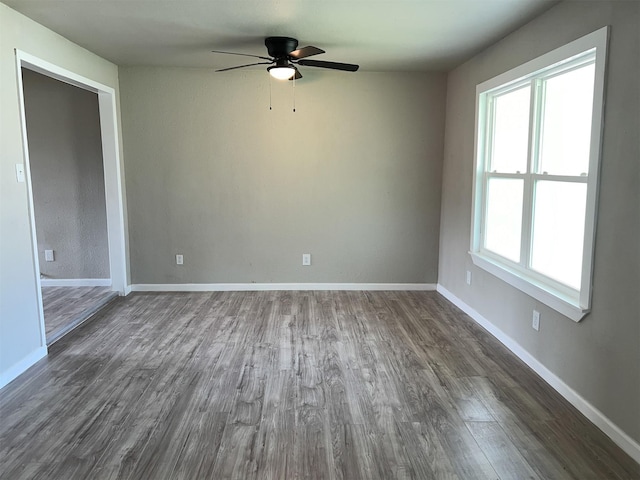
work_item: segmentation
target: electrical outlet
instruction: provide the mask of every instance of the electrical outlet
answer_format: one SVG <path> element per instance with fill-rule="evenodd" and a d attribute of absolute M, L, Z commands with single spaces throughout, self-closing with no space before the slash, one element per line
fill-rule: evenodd
<path fill-rule="evenodd" d="M 467 285 L 471 285 L 472 281 L 472 275 L 471 271 L 466 270 L 466 281 Z"/>
<path fill-rule="evenodd" d="M 311 254 L 303 254 L 302 257 L 302 265 L 305 266 L 310 266 L 311 264 Z"/>
<path fill-rule="evenodd" d="M 176 257 L 176 264 L 179 265 L 183 265 L 183 255 L 181 254 L 177 254 Z"/>
<path fill-rule="evenodd" d="M 54 260 L 54 251 L 52 250 L 46 250 L 44 251 L 45 255 L 45 261 L 48 262 L 53 262 Z"/>
<path fill-rule="evenodd" d="M 22 183 L 26 182 L 25 181 L 25 176 L 24 165 L 22 164 L 15 164 L 16 174 L 16 178 L 17 182 Z"/>
<path fill-rule="evenodd" d="M 539 312 L 535 310 L 533 311 L 532 322 L 532 328 L 537 331 L 539 331 L 540 325 L 540 312 Z"/>

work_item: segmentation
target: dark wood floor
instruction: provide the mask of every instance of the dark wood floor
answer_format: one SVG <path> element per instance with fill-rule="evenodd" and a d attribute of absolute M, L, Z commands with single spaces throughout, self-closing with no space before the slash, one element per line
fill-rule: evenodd
<path fill-rule="evenodd" d="M 42 287 L 42 293 L 46 339 L 49 346 L 92 315 L 110 300 L 118 294 L 112 291 L 110 287 Z"/>
<path fill-rule="evenodd" d="M 640 479 L 640 468 L 604 435 L 494 339 L 435 292 L 218 292 L 206 293 L 136 294 L 115 301 L 94 320 L 62 339 L 50 349 L 50 355 L 0 392 L 0 477 L 4 479 L 287 479 L 599 479 Z"/>

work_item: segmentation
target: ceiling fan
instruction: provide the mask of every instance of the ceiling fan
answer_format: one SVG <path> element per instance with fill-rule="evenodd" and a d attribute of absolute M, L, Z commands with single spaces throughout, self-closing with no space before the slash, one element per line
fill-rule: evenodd
<path fill-rule="evenodd" d="M 236 55 L 258 58 L 265 61 L 216 70 L 216 72 L 226 71 L 258 65 L 271 65 L 267 69 L 271 76 L 277 79 L 286 80 L 292 80 L 302 78 L 297 66 L 304 66 L 315 67 L 354 72 L 358 70 L 360 65 L 335 62 L 314 60 L 305 58 L 315 55 L 325 53 L 325 51 L 314 46 L 308 46 L 298 49 L 298 39 L 287 37 L 266 37 L 265 42 L 269 57 L 239 53 L 212 50 L 213 53 Z"/>

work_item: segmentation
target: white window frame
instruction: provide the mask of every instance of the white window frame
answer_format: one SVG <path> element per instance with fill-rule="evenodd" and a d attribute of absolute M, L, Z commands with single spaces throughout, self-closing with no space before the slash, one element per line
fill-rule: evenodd
<path fill-rule="evenodd" d="M 593 263 L 602 133 L 607 49 L 609 33 L 607 26 L 482 83 L 476 86 L 475 150 L 474 157 L 473 202 L 471 220 L 471 245 L 470 254 L 474 264 L 575 321 L 580 321 L 591 309 Z M 486 173 L 485 162 L 489 160 L 485 143 L 487 123 L 488 98 L 498 92 L 505 92 L 522 85 L 533 77 L 553 75 L 554 70 L 583 64 L 585 55 L 591 52 L 595 55 L 595 73 L 589 168 L 588 176 L 581 180 L 575 177 L 566 177 L 570 181 L 582 181 L 587 187 L 581 285 L 580 290 L 574 290 L 532 270 L 525 265 L 510 261 L 483 248 L 482 228 L 486 197 L 484 189 Z M 549 180 L 565 180 L 562 176 L 532 174 L 528 176 Z M 523 214 L 523 235 L 531 236 L 531 225 L 526 224 L 529 217 Z M 530 212 L 532 197 L 525 194 L 523 209 Z M 531 165 L 531 148 L 536 142 L 530 139 L 528 164 Z M 516 178 L 517 174 L 508 174 L 508 178 Z M 523 238 L 523 244 L 531 240 Z M 532 88 L 537 87 L 534 80 Z"/>

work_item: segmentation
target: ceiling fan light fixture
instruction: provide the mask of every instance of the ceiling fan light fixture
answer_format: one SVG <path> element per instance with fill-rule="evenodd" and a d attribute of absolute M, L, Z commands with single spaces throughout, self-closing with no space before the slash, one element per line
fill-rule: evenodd
<path fill-rule="evenodd" d="M 292 78 L 295 74 L 295 69 L 291 66 L 281 66 L 275 65 L 277 66 L 273 66 L 266 68 L 271 76 L 279 80 L 287 80 Z"/>

